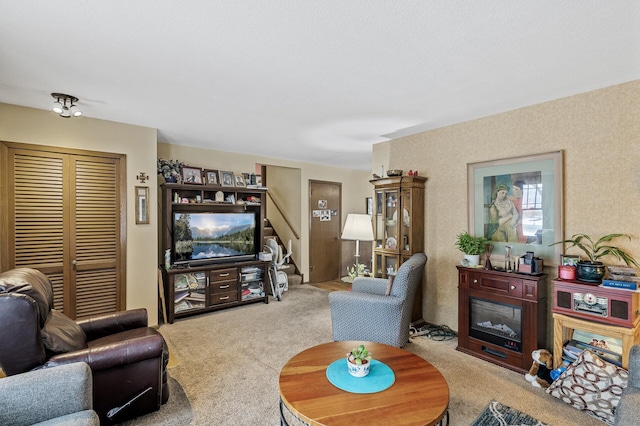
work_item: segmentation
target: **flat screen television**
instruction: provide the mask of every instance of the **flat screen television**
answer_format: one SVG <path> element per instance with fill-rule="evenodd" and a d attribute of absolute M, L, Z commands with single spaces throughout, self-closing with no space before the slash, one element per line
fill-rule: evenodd
<path fill-rule="evenodd" d="M 257 243 L 258 235 L 255 212 L 173 212 L 173 244 L 172 248 L 173 262 L 177 264 L 194 264 L 255 259 L 260 247 Z"/>

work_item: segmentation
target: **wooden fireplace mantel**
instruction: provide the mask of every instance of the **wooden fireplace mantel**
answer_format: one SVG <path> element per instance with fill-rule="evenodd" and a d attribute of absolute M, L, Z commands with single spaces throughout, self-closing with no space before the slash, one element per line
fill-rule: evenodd
<path fill-rule="evenodd" d="M 522 373 L 528 372 L 532 362 L 531 351 L 545 347 L 547 339 L 547 296 L 546 275 L 542 274 L 533 275 L 514 272 L 505 272 L 457 266 L 459 303 L 458 310 L 458 350 L 512 370 Z M 521 341 L 517 349 L 508 344 L 499 345 L 470 336 L 470 301 L 473 297 L 485 301 L 514 306 L 521 309 Z"/>

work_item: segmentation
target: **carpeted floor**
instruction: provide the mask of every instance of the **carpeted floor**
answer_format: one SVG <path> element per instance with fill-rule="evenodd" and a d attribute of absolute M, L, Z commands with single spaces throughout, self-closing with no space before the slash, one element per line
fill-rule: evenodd
<path fill-rule="evenodd" d="M 279 425 L 278 399 L 278 379 L 280 370 L 289 358 L 304 349 L 331 340 L 331 322 L 327 296 L 328 291 L 304 284 L 292 287 L 284 293 L 282 302 L 271 300 L 268 305 L 258 303 L 178 320 L 173 324 L 161 325 L 160 331 L 168 341 L 172 357 L 169 382 L 171 394 L 169 402 L 158 411 L 131 421 L 128 425 Z M 404 348 L 424 358 L 438 368 L 447 380 L 450 391 L 450 426 L 469 426 L 493 399 L 552 425 L 561 426 L 603 426 L 600 422 L 548 395 L 542 389 L 534 388 L 519 374 L 456 351 L 457 340 L 434 341 L 421 337 L 417 337 Z"/>

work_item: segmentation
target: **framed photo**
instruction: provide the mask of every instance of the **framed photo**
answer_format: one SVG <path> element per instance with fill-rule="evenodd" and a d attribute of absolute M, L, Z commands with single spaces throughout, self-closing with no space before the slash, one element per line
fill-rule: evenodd
<path fill-rule="evenodd" d="M 181 168 L 182 178 L 182 182 L 186 184 L 198 184 L 203 185 L 203 177 L 202 179 L 203 172 L 202 168 L 192 167 L 188 166 L 184 166 Z"/>
<path fill-rule="evenodd" d="M 136 224 L 149 224 L 149 188 L 146 186 L 135 186 L 135 198 L 136 220 Z"/>
<path fill-rule="evenodd" d="M 262 184 L 262 176 L 257 174 L 256 175 L 256 185 L 261 186 Z"/>
<path fill-rule="evenodd" d="M 204 172 L 207 186 L 208 185 L 220 185 L 218 170 L 209 170 L 205 169 Z"/>
<path fill-rule="evenodd" d="M 562 169 L 563 159 L 562 151 L 476 163 L 467 164 L 468 180 L 469 232 L 476 236 L 485 236 L 494 246 L 493 254 L 498 256 L 505 251 L 505 246 L 512 246 L 512 255 L 519 256 L 528 251 L 533 251 L 537 257 L 543 258 L 545 265 L 555 266 L 563 249 L 561 244 L 549 247 L 550 244 L 563 239 Z"/>
<path fill-rule="evenodd" d="M 238 187 L 246 187 L 245 180 L 244 176 L 241 174 L 239 174 L 235 176 L 235 186 Z"/>
<path fill-rule="evenodd" d="M 233 172 L 227 171 L 220 171 L 220 182 L 221 186 L 226 187 L 231 187 L 235 186 L 234 183 L 234 176 Z"/>
<path fill-rule="evenodd" d="M 578 255 L 567 255 L 564 254 L 560 255 L 560 265 L 565 266 L 577 266 L 577 264 L 580 260 L 580 256 Z"/>

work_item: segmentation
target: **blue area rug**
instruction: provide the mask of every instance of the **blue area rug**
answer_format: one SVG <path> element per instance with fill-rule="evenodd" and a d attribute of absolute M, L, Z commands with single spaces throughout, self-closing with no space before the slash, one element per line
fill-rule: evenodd
<path fill-rule="evenodd" d="M 547 426 L 547 425 L 528 415 L 510 407 L 502 404 L 496 401 L 491 401 L 480 415 L 471 426 L 543 426 Z"/>

